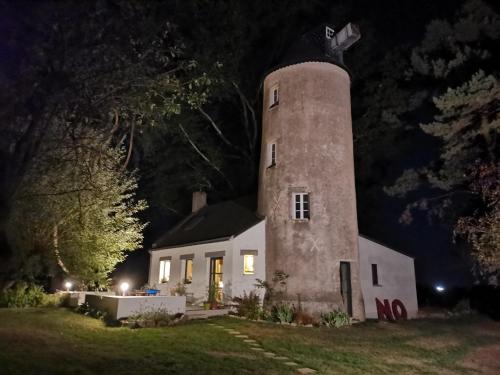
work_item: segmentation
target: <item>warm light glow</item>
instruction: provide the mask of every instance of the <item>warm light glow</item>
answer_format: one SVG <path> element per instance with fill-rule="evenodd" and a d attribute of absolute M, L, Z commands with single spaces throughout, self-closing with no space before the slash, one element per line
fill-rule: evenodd
<path fill-rule="evenodd" d="M 72 283 L 68 281 L 65 283 L 65 287 L 67 290 L 68 291 L 71 289 L 72 285 Z"/>
<path fill-rule="evenodd" d="M 254 261 L 254 255 L 244 255 L 244 274 L 254 274 L 255 270 Z"/>
<path fill-rule="evenodd" d="M 170 260 L 162 260 L 160 261 L 159 278 L 159 283 L 165 283 L 169 281 L 170 275 L 170 264 L 171 266 Z"/>
<path fill-rule="evenodd" d="M 436 285 L 435 289 L 436 289 L 437 292 L 441 293 L 445 291 L 445 287 L 441 285 Z"/>
<path fill-rule="evenodd" d="M 126 292 L 129 288 L 129 284 L 127 282 L 123 282 L 120 284 L 120 288 L 123 293 L 124 296 Z"/>
<path fill-rule="evenodd" d="M 218 283 L 218 287 L 221 289 L 223 289 L 224 286 L 223 281 L 221 281 Z"/>

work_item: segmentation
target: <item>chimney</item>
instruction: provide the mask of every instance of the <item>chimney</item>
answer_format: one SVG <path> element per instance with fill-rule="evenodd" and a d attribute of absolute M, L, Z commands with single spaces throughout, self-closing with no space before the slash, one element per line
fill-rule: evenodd
<path fill-rule="evenodd" d="M 202 191 L 194 191 L 192 197 L 192 212 L 195 212 L 199 210 L 207 205 L 207 196 L 206 192 Z"/>

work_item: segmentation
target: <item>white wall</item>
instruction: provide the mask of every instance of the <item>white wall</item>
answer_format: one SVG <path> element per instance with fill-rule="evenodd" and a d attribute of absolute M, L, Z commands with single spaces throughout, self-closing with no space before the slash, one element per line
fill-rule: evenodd
<path fill-rule="evenodd" d="M 266 222 L 264 220 L 233 239 L 234 256 L 233 257 L 233 277 L 230 294 L 235 297 L 243 296 L 244 292 L 256 291 L 261 296 L 261 302 L 264 295 L 264 290 L 255 288 L 256 279 L 265 280 L 266 275 L 265 252 L 265 228 Z M 245 275 L 243 272 L 244 268 L 244 257 L 240 254 L 240 250 L 257 250 L 258 254 L 254 257 L 255 271 L 254 275 Z"/>
<path fill-rule="evenodd" d="M 408 318 L 416 318 L 418 310 L 415 275 L 413 258 L 407 256 L 391 249 L 360 236 L 359 239 L 359 249 L 362 285 L 362 289 L 364 300 L 366 318 L 373 319 L 377 319 L 378 317 L 375 299 L 377 298 L 383 303 L 386 298 L 391 305 L 394 299 L 399 299 L 404 305 L 408 314 Z M 378 274 L 378 286 L 374 286 L 372 280 L 372 264 L 377 264 Z"/>
<path fill-rule="evenodd" d="M 192 293 L 195 299 L 202 301 L 207 298 L 209 278 L 209 259 L 204 255 L 209 252 L 225 251 L 223 270 L 223 282 L 231 280 L 231 272 L 232 244 L 230 240 L 226 241 L 201 244 L 167 249 L 155 250 L 151 251 L 150 261 L 149 280 L 148 284 L 160 290 L 160 295 L 170 295 L 171 289 L 175 288 L 177 284 L 182 282 L 184 277 L 183 263 L 180 257 L 183 255 L 194 254 L 193 263 L 193 279 L 191 284 L 185 284 L 188 293 Z M 159 272 L 160 258 L 171 256 L 171 270 L 169 283 L 159 283 Z"/>
<path fill-rule="evenodd" d="M 184 275 L 183 261 L 179 258 L 183 255 L 194 254 L 193 263 L 193 280 L 191 284 L 186 284 L 187 293 L 192 293 L 197 302 L 201 302 L 207 298 L 207 294 L 209 282 L 209 257 L 205 257 L 208 252 L 226 251 L 223 260 L 223 273 L 224 293 L 227 298 L 243 295 L 244 290 L 248 293 L 255 289 L 255 278 L 265 279 L 265 222 L 264 220 L 239 235 L 225 241 L 186 246 L 166 249 L 152 250 L 150 257 L 149 285 L 160 289 L 162 295 L 170 295 L 170 290 L 183 281 Z M 240 254 L 240 250 L 257 250 L 258 254 L 255 258 L 255 275 L 243 275 L 243 258 Z M 171 279 L 166 283 L 159 283 L 159 270 L 160 258 L 171 256 Z"/>

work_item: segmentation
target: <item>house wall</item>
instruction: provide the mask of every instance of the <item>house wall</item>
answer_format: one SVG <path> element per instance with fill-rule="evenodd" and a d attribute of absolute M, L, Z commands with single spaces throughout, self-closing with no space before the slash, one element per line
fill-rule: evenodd
<path fill-rule="evenodd" d="M 179 283 L 183 281 L 184 275 L 184 269 L 181 256 L 194 253 L 193 264 L 193 280 L 191 284 L 185 284 L 188 293 L 192 293 L 195 301 L 200 303 L 207 299 L 209 280 L 209 258 L 205 255 L 211 252 L 226 251 L 223 260 L 223 273 L 224 293 L 225 297 L 229 298 L 242 295 L 256 289 L 254 285 L 256 278 L 265 279 L 265 221 L 262 221 L 236 237 L 225 241 L 172 248 L 151 251 L 150 261 L 149 284 L 160 290 L 160 295 L 170 295 L 170 291 Z M 239 250 L 257 250 L 258 254 L 255 258 L 255 275 L 243 275 L 243 258 Z M 161 257 L 171 257 L 171 271 L 169 283 L 159 283 L 159 266 Z"/>
<path fill-rule="evenodd" d="M 256 279 L 265 280 L 266 276 L 265 269 L 266 269 L 265 256 L 265 219 L 253 227 L 233 239 L 234 254 L 233 259 L 233 284 L 230 292 L 232 296 L 242 296 L 246 292 L 254 291 L 259 294 L 262 300 L 264 294 L 264 290 L 255 288 Z M 243 271 L 244 269 L 244 258 L 241 254 L 241 250 L 257 250 L 258 254 L 254 257 L 255 265 L 255 273 L 252 275 L 245 275 Z"/>
<path fill-rule="evenodd" d="M 223 267 L 223 279 L 224 283 L 231 281 L 232 277 L 231 261 L 232 259 L 232 244 L 230 240 L 225 241 L 165 249 L 151 251 L 149 279 L 149 285 L 153 286 L 161 291 L 160 295 L 170 295 L 172 290 L 179 283 L 183 282 L 184 274 L 182 265 L 181 256 L 189 254 L 194 254 L 193 263 L 193 280 L 191 284 L 185 284 L 188 293 L 192 293 L 195 299 L 201 302 L 207 298 L 209 278 L 209 259 L 204 255 L 209 252 L 225 251 Z M 159 283 L 159 272 L 160 258 L 171 256 L 171 267 L 170 280 L 166 283 Z"/>
<path fill-rule="evenodd" d="M 259 178 L 258 211 L 260 215 L 267 217 L 266 244 L 266 266 L 267 280 L 271 279 L 276 271 L 283 271 L 288 274 L 286 299 L 296 304 L 299 294 L 304 308 L 315 314 L 339 308 L 346 308 L 340 285 L 340 261 L 350 262 L 351 274 L 353 317 L 364 320 L 364 313 L 359 274 L 358 235 L 355 187 L 349 75 L 343 68 L 329 63 L 317 62 L 306 62 L 285 67 L 272 72 L 264 79 L 264 101 L 262 141 Z M 292 196 L 293 192 L 304 192 L 310 195 L 310 220 L 292 220 Z M 279 84 L 279 104 L 272 108 L 268 106 L 271 88 Z M 277 147 L 276 165 L 269 167 L 269 143 L 275 143 Z"/>
<path fill-rule="evenodd" d="M 375 298 L 379 299 L 382 304 L 386 298 L 390 305 L 395 299 L 399 299 L 404 305 L 408 314 L 408 318 L 416 318 L 418 311 L 414 265 L 414 259 L 363 237 L 359 237 L 359 245 L 361 272 L 361 280 L 362 290 L 364 298 L 365 312 L 367 318 L 378 319 L 377 308 Z M 372 264 L 377 264 L 378 274 L 378 286 L 374 286 L 372 280 Z"/>

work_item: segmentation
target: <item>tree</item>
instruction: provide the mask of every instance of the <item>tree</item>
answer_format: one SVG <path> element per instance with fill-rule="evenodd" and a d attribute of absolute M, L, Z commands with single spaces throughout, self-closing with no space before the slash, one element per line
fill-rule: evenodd
<path fill-rule="evenodd" d="M 445 21 L 435 21 L 430 24 L 422 44 L 413 50 L 411 68 L 407 73 L 410 79 L 420 78 L 432 82 L 438 95 L 433 98 L 435 109 L 434 121 L 419 126 L 424 132 L 440 140 L 439 156 L 427 164 L 405 170 L 392 186 L 385 189 L 388 194 L 403 198 L 412 192 L 417 198 L 408 204 L 400 219 L 404 223 L 412 223 L 414 210 L 425 210 L 429 217 L 448 218 L 455 225 L 459 216 L 466 215 L 470 218 L 458 220 L 457 231 L 465 235 L 471 242 L 473 254 L 485 271 L 491 272 L 492 263 L 488 264 L 481 258 L 488 247 L 478 239 L 495 239 L 497 227 L 484 225 L 491 219 L 489 210 L 475 210 L 474 219 L 490 232 L 479 236 L 474 228 L 473 221 L 468 215 L 473 208 L 487 203 L 489 198 L 481 203 L 481 193 L 476 180 L 480 174 L 476 169 L 498 164 L 499 146 L 497 140 L 500 123 L 500 90 L 495 63 L 499 58 L 493 46 L 500 36 L 500 16 L 484 3 L 477 1 L 467 1 L 452 23 Z M 487 75 L 483 70 L 477 70 L 479 65 L 490 71 Z M 467 81 L 463 83 L 463 75 L 471 74 Z"/>
<path fill-rule="evenodd" d="M 137 216 L 146 206 L 144 201 L 135 201 L 136 178 L 122 168 L 126 155 L 122 147 L 111 148 L 106 135 L 77 124 L 61 125 L 51 132 L 41 150 L 40 155 L 28 170 L 23 179 L 21 187 L 16 193 L 8 226 L 10 241 L 14 246 L 18 275 L 11 275 L 13 281 L 19 278 L 36 278 L 44 274 L 51 276 L 63 275 L 74 279 L 85 285 L 104 285 L 107 277 L 117 263 L 123 261 L 126 253 L 140 247 L 142 240 L 142 231 L 144 227 Z"/>

